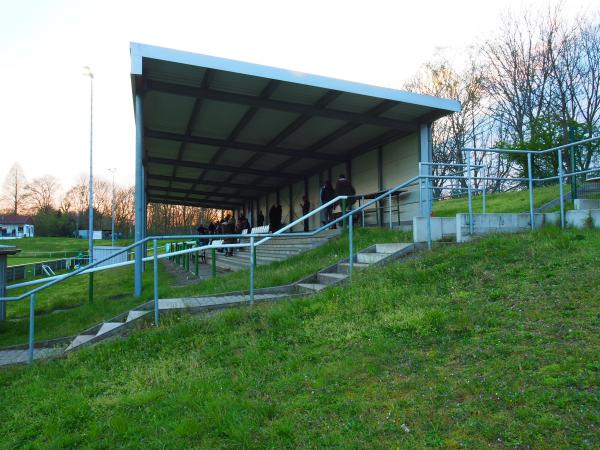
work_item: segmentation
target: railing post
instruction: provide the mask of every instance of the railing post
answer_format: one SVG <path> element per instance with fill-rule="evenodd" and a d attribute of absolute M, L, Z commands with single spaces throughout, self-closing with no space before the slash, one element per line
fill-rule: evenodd
<path fill-rule="evenodd" d="M 361 220 L 362 228 L 366 227 L 365 226 L 365 208 L 361 209 L 361 213 L 362 217 Z M 362 197 L 362 202 L 360 206 L 362 206 L 364 203 L 364 194 Z"/>
<path fill-rule="evenodd" d="M 431 224 L 432 206 L 432 196 L 431 181 L 428 173 L 425 183 L 426 191 L 425 196 L 426 194 L 427 212 L 427 223 L 428 245 L 428 249 L 431 250 L 432 246 L 432 228 Z"/>
<path fill-rule="evenodd" d="M 252 248 L 252 252 L 254 253 L 254 266 L 256 269 L 257 265 L 257 261 L 256 250 L 256 246 L 255 246 Z"/>
<path fill-rule="evenodd" d="M 251 251 L 249 252 L 250 256 L 250 304 L 253 305 L 254 301 L 254 281 L 255 283 L 254 277 L 255 279 L 254 252 L 255 248 L 254 243 L 254 236 L 250 236 L 250 243 Z"/>
<path fill-rule="evenodd" d="M 215 278 L 217 275 L 216 264 L 216 250 L 217 249 L 213 248 L 211 250 L 211 273 L 213 278 Z"/>
<path fill-rule="evenodd" d="M 154 321 L 156 326 L 160 325 L 159 324 L 159 298 L 158 285 L 159 287 L 158 280 L 158 252 L 157 239 L 153 239 L 153 272 L 154 294 Z"/>
<path fill-rule="evenodd" d="M 560 202 L 560 210 L 561 224 L 561 228 L 565 228 L 565 219 L 564 198 L 563 175 L 563 169 L 562 150 L 560 149 L 556 151 L 558 151 L 558 162 L 559 180 Z"/>
<path fill-rule="evenodd" d="M 352 214 L 349 218 L 349 228 L 348 226 L 349 232 L 349 258 L 348 260 L 349 264 L 348 269 L 350 280 L 352 279 L 353 267 L 353 217 Z"/>
<path fill-rule="evenodd" d="M 388 196 L 388 213 L 389 229 L 392 229 L 392 201 L 391 192 Z"/>
<path fill-rule="evenodd" d="M 195 266 L 194 271 L 195 276 L 198 277 L 199 275 L 199 253 L 197 250 L 194 254 L 194 262 Z"/>
<path fill-rule="evenodd" d="M 529 198 L 530 216 L 530 226 L 533 231 L 535 229 L 534 214 L 534 197 L 533 188 L 532 165 L 532 153 L 527 153 L 528 177 Z"/>
<path fill-rule="evenodd" d="M 184 256 L 184 270 L 187 272 L 189 272 L 189 263 L 190 255 L 189 253 L 185 253 Z M 183 249 L 185 250 L 189 249 L 189 245 L 186 243 L 183 244 Z"/>
<path fill-rule="evenodd" d="M 29 331 L 28 354 L 28 364 L 32 364 L 34 359 L 34 334 L 35 324 L 34 326 L 35 318 L 35 294 L 31 294 L 30 299 L 29 324 Z"/>
<path fill-rule="evenodd" d="M 473 218 L 472 197 L 472 192 L 471 187 L 472 181 L 471 166 L 471 162 L 472 152 L 468 150 L 467 156 L 467 160 L 468 182 L 467 186 L 468 194 L 468 200 L 469 222 L 469 233 L 472 237 L 474 230 Z"/>

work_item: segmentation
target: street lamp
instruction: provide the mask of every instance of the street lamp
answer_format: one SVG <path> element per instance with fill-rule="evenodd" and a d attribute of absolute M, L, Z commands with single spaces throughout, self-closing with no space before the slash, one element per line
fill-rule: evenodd
<path fill-rule="evenodd" d="M 115 174 L 117 170 L 116 168 L 108 168 L 109 172 L 111 172 L 112 176 L 112 196 L 111 219 L 111 246 L 114 247 L 115 245 Z"/>
<path fill-rule="evenodd" d="M 89 211 L 88 234 L 88 251 L 89 259 L 88 264 L 93 263 L 93 80 L 94 76 L 89 66 L 83 66 L 83 76 L 90 76 L 90 141 L 89 145 L 90 149 L 89 170 Z M 89 273 L 89 280 L 88 297 L 90 304 L 93 300 L 93 273 Z"/>

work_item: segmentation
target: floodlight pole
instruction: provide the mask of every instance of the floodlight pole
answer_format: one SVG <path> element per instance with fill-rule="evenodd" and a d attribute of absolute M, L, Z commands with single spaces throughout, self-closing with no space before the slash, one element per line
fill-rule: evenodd
<path fill-rule="evenodd" d="M 110 168 L 112 169 L 107 169 L 111 172 L 112 176 L 112 196 L 111 217 L 111 246 L 114 247 L 115 245 L 115 189 L 115 176 L 116 168 Z"/>
<path fill-rule="evenodd" d="M 89 191 L 88 238 L 88 255 L 89 257 L 88 264 L 93 263 L 93 218 L 94 220 L 93 211 L 93 78 L 93 74 L 90 68 L 86 65 L 84 76 L 90 76 L 90 142 L 89 146 L 90 148 L 89 157 L 90 155 L 89 164 Z M 89 273 L 88 299 L 91 304 L 93 301 L 93 273 Z"/>

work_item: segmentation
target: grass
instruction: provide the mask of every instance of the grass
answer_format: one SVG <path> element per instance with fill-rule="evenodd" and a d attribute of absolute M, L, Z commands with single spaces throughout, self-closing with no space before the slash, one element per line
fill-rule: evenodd
<path fill-rule="evenodd" d="M 13 245 L 22 250 L 17 257 L 8 257 L 9 266 L 23 264 L 21 261 L 25 258 L 33 258 L 37 260 L 31 262 L 35 262 L 64 257 L 74 256 L 73 253 L 80 252 L 86 252 L 88 249 L 88 240 L 82 239 L 59 237 L 33 237 L 4 241 L 4 245 Z M 111 240 L 95 240 L 94 244 L 98 246 L 111 246 Z M 132 240 L 119 240 L 115 245 L 127 245 L 131 244 Z"/>
<path fill-rule="evenodd" d="M 8 257 L 8 267 L 14 266 L 30 264 L 49 261 L 59 258 L 37 257 Z"/>
<path fill-rule="evenodd" d="M 133 297 L 133 268 L 130 267 L 94 274 L 95 304 L 88 304 L 87 276 L 77 276 L 38 294 L 36 301 L 36 340 L 44 340 L 73 335 L 99 322 L 110 318 L 136 306 L 152 297 L 152 264 L 148 264 L 144 279 L 144 295 L 142 299 Z M 347 256 L 348 252 L 348 240 L 346 235 L 307 253 L 293 257 L 281 262 L 258 267 L 255 272 L 255 287 L 264 287 L 287 284 L 317 271 Z M 161 264 L 159 268 L 160 292 L 161 298 L 190 296 L 239 290 L 247 290 L 249 286 L 249 275 L 248 270 L 222 275 L 214 279 L 206 280 L 198 284 L 181 287 L 173 286 L 173 279 Z M 0 324 L 0 347 L 10 345 L 27 343 L 29 302 L 23 300 L 8 305 L 8 319 L 24 319 Z M 410 237 L 407 233 L 378 229 L 357 229 L 354 242 L 356 249 L 364 248 L 376 242 L 406 242 Z M 11 296 L 25 291 L 8 291 Z"/>
<path fill-rule="evenodd" d="M 505 192 L 486 195 L 486 213 L 510 213 L 525 212 L 529 211 L 529 190 L 521 190 L 523 191 Z M 461 198 L 436 201 L 433 205 L 433 211 L 436 216 L 447 217 L 452 217 L 459 213 L 464 213 L 468 212 L 468 199 L 465 197 Z M 534 187 L 534 207 L 537 208 L 553 200 L 559 196 L 559 186 L 557 185 L 542 187 Z M 483 199 L 481 195 L 473 196 L 473 209 L 474 213 L 482 213 Z M 569 189 L 565 188 L 565 195 Z"/>
<path fill-rule="evenodd" d="M 310 298 L 229 310 L 203 319 L 173 315 L 159 328 L 142 329 L 125 340 L 109 342 L 58 360 L 0 371 L 0 421 L 3 425 L 2 448 L 40 447 L 137 448 L 464 448 L 599 448 L 600 301 L 599 280 L 600 231 L 546 228 L 527 235 L 491 236 L 467 245 L 442 247 L 422 257 L 356 275 L 353 285 L 333 288 Z"/>

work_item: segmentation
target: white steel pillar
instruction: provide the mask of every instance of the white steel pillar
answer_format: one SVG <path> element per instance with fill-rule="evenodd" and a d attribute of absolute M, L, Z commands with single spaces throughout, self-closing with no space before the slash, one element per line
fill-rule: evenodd
<path fill-rule="evenodd" d="M 143 155 L 143 124 L 142 97 L 138 92 L 135 97 L 135 121 L 136 131 L 135 186 L 135 233 L 134 240 L 138 241 L 142 239 L 144 234 L 144 219 L 145 209 L 142 159 Z M 134 296 L 140 296 L 142 292 L 142 258 L 143 250 L 141 246 L 136 246 L 135 251 L 134 278 Z"/>
<path fill-rule="evenodd" d="M 419 127 L 419 162 L 424 163 L 432 163 L 432 158 L 431 124 L 421 124 Z M 430 205 L 432 197 L 429 192 L 428 186 L 432 185 L 434 183 L 427 183 L 426 180 L 422 180 L 421 187 L 420 200 L 421 198 L 420 207 L 420 215 L 425 218 L 429 213 L 431 205 Z M 422 164 L 422 175 L 431 175 L 432 172 L 430 164 Z"/>

